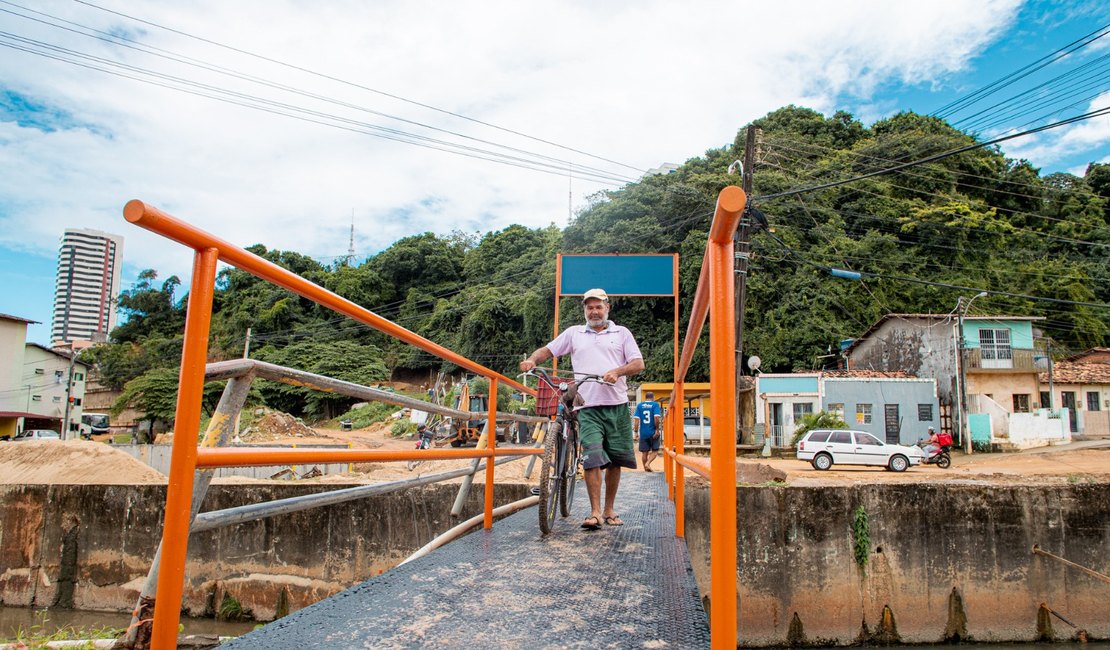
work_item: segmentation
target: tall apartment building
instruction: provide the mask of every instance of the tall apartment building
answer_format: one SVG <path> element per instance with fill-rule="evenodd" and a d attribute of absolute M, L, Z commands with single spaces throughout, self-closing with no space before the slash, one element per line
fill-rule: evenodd
<path fill-rule="evenodd" d="M 117 235 L 86 229 L 67 229 L 61 238 L 52 325 L 52 341 L 55 346 L 73 345 L 77 347 L 93 342 L 106 340 L 108 332 L 115 326 L 117 310 L 115 299 L 119 292 L 123 238 Z"/>

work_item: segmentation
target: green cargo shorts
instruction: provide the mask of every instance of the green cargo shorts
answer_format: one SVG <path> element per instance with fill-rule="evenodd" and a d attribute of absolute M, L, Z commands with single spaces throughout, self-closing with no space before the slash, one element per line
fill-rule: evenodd
<path fill-rule="evenodd" d="M 613 465 L 633 469 L 637 467 L 633 445 L 630 416 L 627 404 L 583 408 L 577 411 L 580 441 L 583 452 L 583 465 L 584 469 L 607 468 Z"/>

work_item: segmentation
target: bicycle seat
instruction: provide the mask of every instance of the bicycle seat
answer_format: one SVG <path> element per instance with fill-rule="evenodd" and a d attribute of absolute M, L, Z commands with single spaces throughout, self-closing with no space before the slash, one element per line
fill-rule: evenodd
<path fill-rule="evenodd" d="M 568 380 L 568 388 L 562 399 L 568 408 L 572 408 L 576 406 L 580 406 L 584 404 L 584 400 L 578 393 L 577 383 Z"/>

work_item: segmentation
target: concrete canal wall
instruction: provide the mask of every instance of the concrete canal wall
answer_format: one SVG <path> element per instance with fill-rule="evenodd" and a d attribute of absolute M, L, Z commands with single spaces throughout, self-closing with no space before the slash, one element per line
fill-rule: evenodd
<path fill-rule="evenodd" d="M 449 515 L 459 485 L 441 484 L 324 507 L 195 534 L 190 539 L 183 608 L 189 615 L 213 615 L 228 596 L 259 620 L 270 620 L 284 612 L 295 611 L 389 569 L 436 536 L 462 520 L 483 512 L 483 485 L 475 481 L 460 520 Z M 47 607 L 55 606 L 104 611 L 131 611 L 160 539 L 165 498 L 165 486 L 36 485 L 32 486 L 0 486 L 0 605 Z M 207 511 L 333 490 L 347 485 L 268 484 L 264 485 L 212 485 L 202 509 Z M 496 485 L 495 506 L 528 497 L 528 486 Z"/>
<path fill-rule="evenodd" d="M 743 487 L 738 489 L 738 577 L 740 636 L 742 645 L 844 645 L 863 642 L 934 643 L 958 639 L 983 642 L 1033 641 L 1051 624 L 1056 640 L 1074 639 L 1077 631 L 1040 609 L 1042 602 L 1097 639 L 1110 638 L 1110 584 L 1032 551 L 1034 546 L 1105 575 L 1110 574 L 1110 484 L 1026 486 L 888 484 L 835 487 Z M 686 490 L 686 538 L 700 588 L 708 594 L 709 528 L 709 493 L 703 482 Z"/>
<path fill-rule="evenodd" d="M 1032 552 L 1033 545 L 1104 574 L 1110 573 L 1110 485 L 1005 486 L 960 484 L 890 484 L 834 487 L 738 487 L 740 639 L 743 646 L 852 644 L 862 641 L 935 642 L 957 638 L 978 641 L 1033 641 L 1044 628 L 1043 602 L 1098 639 L 1110 638 L 1110 584 Z M 448 515 L 458 485 L 436 485 L 263 520 L 194 535 L 190 542 L 183 609 L 191 615 L 209 615 L 232 600 L 261 621 L 294 611 L 388 569 L 456 522 Z M 55 606 L 106 611 L 130 611 L 145 576 L 161 531 L 164 487 L 143 485 L 0 486 L 0 605 Z M 708 594 L 708 490 L 692 479 L 686 493 L 686 536 L 699 586 Z M 342 485 L 213 485 L 204 507 L 205 511 L 336 489 Z M 498 505 L 527 496 L 528 486 L 497 486 Z M 481 512 L 482 485 L 473 486 L 463 517 Z M 1056 639 L 1073 639 L 1075 631 L 1049 616 Z"/>

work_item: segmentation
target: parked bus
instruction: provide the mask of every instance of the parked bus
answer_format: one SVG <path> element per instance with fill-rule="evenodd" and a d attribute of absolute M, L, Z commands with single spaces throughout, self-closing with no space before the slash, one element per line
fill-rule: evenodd
<path fill-rule="evenodd" d="M 82 438 L 89 439 L 94 435 L 106 434 L 110 432 L 109 425 L 109 417 L 107 414 L 89 413 L 83 413 L 81 417 L 81 422 L 79 428 L 79 433 Z"/>

